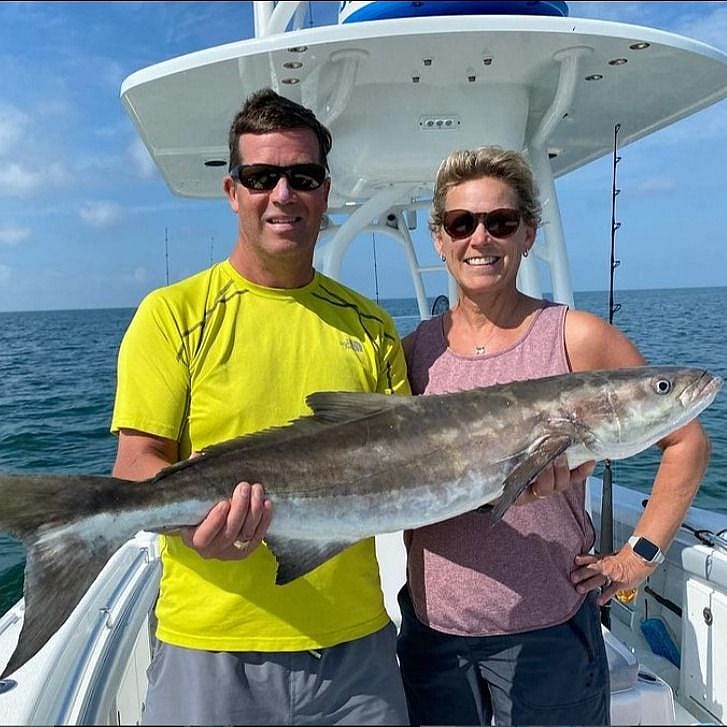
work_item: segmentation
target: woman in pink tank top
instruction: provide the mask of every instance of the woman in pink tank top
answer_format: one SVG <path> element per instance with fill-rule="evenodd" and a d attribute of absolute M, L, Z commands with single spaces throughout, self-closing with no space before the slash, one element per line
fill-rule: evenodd
<path fill-rule="evenodd" d="M 636 587 L 657 567 L 625 545 L 619 552 L 601 557 L 590 553 L 595 535 L 585 508 L 584 482 L 553 491 L 542 478 L 531 484 L 529 492 L 492 528 L 487 514 L 478 511 L 406 533 L 407 583 L 399 596 L 403 620 L 398 649 L 412 724 L 489 724 L 494 716 L 495 724 L 609 724 L 609 677 L 598 608 L 621 589 Z M 597 316 L 526 296 L 515 287 L 520 260 L 531 252 L 540 220 L 540 206 L 532 173 L 523 155 L 491 146 L 475 150 L 454 152 L 441 164 L 436 181 L 430 225 L 437 250 L 458 284 L 459 300 L 453 309 L 420 325 L 404 342 L 413 394 L 426 395 L 577 371 L 645 365 L 644 357 L 627 337 Z M 697 489 L 708 460 L 709 441 L 696 419 L 659 443 L 663 452 L 653 491 L 635 534 L 666 551 Z"/>

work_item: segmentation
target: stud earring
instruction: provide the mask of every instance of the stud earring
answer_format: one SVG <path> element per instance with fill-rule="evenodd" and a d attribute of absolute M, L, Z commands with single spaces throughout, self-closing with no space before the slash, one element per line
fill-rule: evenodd
<path fill-rule="evenodd" d="M 445 262 L 446 260 L 446 256 L 442 254 L 441 257 L 440 255 L 442 261 Z"/>
<path fill-rule="evenodd" d="M 528 257 L 529 253 L 530 252 L 526 249 L 525 249 L 522 254 L 523 257 Z"/>

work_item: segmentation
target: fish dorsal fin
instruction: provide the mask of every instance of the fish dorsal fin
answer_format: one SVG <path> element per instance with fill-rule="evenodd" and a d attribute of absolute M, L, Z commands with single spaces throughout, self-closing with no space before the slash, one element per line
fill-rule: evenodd
<path fill-rule="evenodd" d="M 229 451 L 239 452 L 265 446 L 273 446 L 279 443 L 287 443 L 296 436 L 316 435 L 323 429 L 333 424 L 369 417 L 384 411 L 400 402 L 402 397 L 390 395 L 365 392 L 316 392 L 306 397 L 306 402 L 313 411 L 312 415 L 304 415 L 284 425 L 263 430 L 202 448 L 201 454 L 208 457 L 221 455 Z M 194 465 L 195 459 L 187 459 L 163 469 L 155 476 L 154 481 L 161 479 L 178 470 Z"/>
<path fill-rule="evenodd" d="M 362 392 L 316 392 L 306 397 L 306 402 L 313 411 L 315 420 L 322 422 L 331 423 L 360 419 L 377 414 L 401 403 L 401 398 L 386 394 Z"/>

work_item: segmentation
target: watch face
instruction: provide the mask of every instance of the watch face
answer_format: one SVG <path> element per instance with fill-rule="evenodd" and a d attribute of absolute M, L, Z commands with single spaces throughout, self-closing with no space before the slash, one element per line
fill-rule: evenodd
<path fill-rule="evenodd" d="M 644 538 L 639 538 L 633 546 L 632 546 L 635 553 L 646 560 L 650 562 L 657 556 L 659 549 L 656 545 Z"/>

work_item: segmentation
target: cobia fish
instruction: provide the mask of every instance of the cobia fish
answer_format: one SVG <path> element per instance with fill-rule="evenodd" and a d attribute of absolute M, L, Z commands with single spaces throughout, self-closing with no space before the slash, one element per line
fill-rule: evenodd
<path fill-rule="evenodd" d="M 375 534 L 414 528 L 444 520 L 491 503 L 493 508 L 483 513 L 483 525 L 498 520 L 534 477 L 559 454 L 566 451 L 571 468 L 588 460 L 621 459 L 638 453 L 697 416 L 714 398 L 723 382 L 704 370 L 675 367 L 641 367 L 571 374 L 440 395 L 406 397 L 364 393 L 314 393 L 306 400 L 314 413 L 284 426 L 210 447 L 201 456 L 169 467 L 142 483 L 101 476 L 53 475 L 0 475 L 0 529 L 22 540 L 27 547 L 24 622 L 16 650 L 2 676 L 12 673 L 34 655 L 61 626 L 112 554 L 137 531 L 172 532 L 181 526 L 197 524 L 218 500 L 229 497 L 238 481 L 262 482 L 273 505 L 273 519 L 264 542 L 278 561 L 276 581 L 280 586 L 300 577 L 354 543 Z"/>

